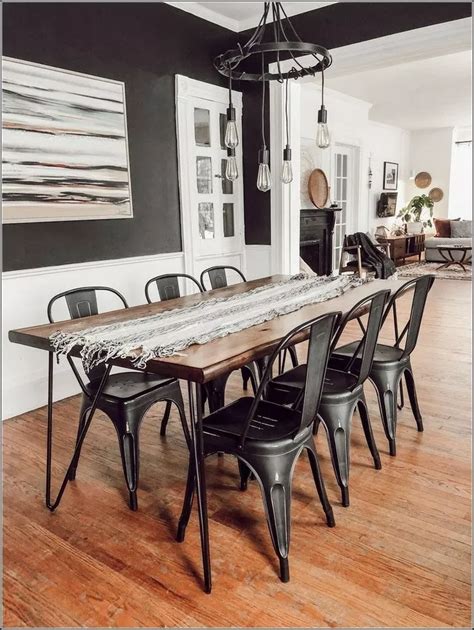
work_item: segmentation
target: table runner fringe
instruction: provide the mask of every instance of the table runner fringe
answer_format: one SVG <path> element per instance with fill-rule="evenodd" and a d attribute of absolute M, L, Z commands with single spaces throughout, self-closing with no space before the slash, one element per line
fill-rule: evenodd
<path fill-rule="evenodd" d="M 58 331 L 49 336 L 56 353 L 67 356 L 77 345 L 82 347 L 80 355 L 86 372 L 100 364 L 115 359 L 129 359 L 136 368 L 144 369 L 149 360 L 174 356 L 193 344 L 203 344 L 300 309 L 309 304 L 322 302 L 341 295 L 351 288 L 363 283 L 361 279 L 348 276 L 338 276 L 333 278 L 309 276 L 304 274 L 299 274 L 289 279 L 230 296 L 205 300 L 191 306 L 173 309 L 157 314 L 69 333 Z"/>

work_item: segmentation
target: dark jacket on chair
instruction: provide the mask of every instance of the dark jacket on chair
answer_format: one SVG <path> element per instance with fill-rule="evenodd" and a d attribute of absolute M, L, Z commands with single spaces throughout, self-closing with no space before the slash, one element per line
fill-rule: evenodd
<path fill-rule="evenodd" d="M 356 232 L 358 233 L 346 236 L 346 242 L 348 246 L 361 246 L 361 256 L 363 265 L 372 267 L 375 270 L 377 278 L 386 279 L 395 273 L 396 269 L 394 262 L 374 245 L 365 233 L 361 232 Z"/>

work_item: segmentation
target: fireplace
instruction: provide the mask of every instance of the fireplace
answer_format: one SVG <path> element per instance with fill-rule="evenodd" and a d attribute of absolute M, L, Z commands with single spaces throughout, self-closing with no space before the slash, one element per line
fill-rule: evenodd
<path fill-rule="evenodd" d="M 319 275 L 329 275 L 332 271 L 332 239 L 336 215 L 334 214 L 342 209 L 339 208 L 327 208 L 323 209 L 302 209 L 300 215 L 300 256 L 310 267 L 314 271 Z"/>

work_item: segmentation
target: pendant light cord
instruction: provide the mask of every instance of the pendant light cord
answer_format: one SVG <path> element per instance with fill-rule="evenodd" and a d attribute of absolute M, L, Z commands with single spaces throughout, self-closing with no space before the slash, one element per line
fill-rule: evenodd
<path fill-rule="evenodd" d="M 228 85 L 229 97 L 229 106 L 231 109 L 232 105 L 232 72 L 230 64 L 229 65 L 229 81 Z"/>
<path fill-rule="evenodd" d="M 288 146 L 290 145 L 289 134 L 289 116 L 288 112 L 289 96 L 288 89 L 289 91 L 288 77 L 286 80 L 286 85 L 285 106 L 285 111 L 286 133 L 286 145 Z"/>
<path fill-rule="evenodd" d="M 261 128 L 262 136 L 262 140 L 263 148 L 266 149 L 265 132 L 265 82 L 264 77 L 264 55 L 262 52 L 262 103 L 261 116 L 262 130 Z"/>
<path fill-rule="evenodd" d="M 324 107 L 324 89 L 325 85 L 324 76 L 324 64 L 322 65 L 321 74 L 321 106 Z"/>

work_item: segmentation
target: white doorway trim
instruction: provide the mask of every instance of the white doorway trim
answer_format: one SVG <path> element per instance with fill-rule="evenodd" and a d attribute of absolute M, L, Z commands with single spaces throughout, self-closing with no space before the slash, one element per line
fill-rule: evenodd
<path fill-rule="evenodd" d="M 188 157 L 190 149 L 189 143 L 194 134 L 194 129 L 190 129 L 190 118 L 188 114 L 188 105 L 199 99 L 228 106 L 228 89 L 189 78 L 182 75 L 175 75 L 176 122 L 180 203 L 180 210 L 182 245 L 185 273 L 195 276 L 197 272 L 196 260 L 199 256 L 197 245 L 194 240 L 192 227 L 194 218 L 193 213 L 191 183 L 195 181 L 195 174 L 190 172 L 190 163 Z M 242 146 L 237 153 L 238 168 L 240 176 L 233 184 L 238 187 L 239 207 L 235 209 L 240 218 L 236 223 L 236 228 L 240 231 L 241 245 L 238 252 L 225 252 L 229 256 L 236 255 L 240 256 L 242 272 L 246 273 L 246 266 L 243 215 L 243 187 Z M 241 124 L 242 108 L 242 93 L 234 90 L 232 94 L 233 103 L 236 110 L 240 138 L 242 138 Z M 214 255 L 200 256 L 201 259 L 208 258 L 211 266 Z"/>

